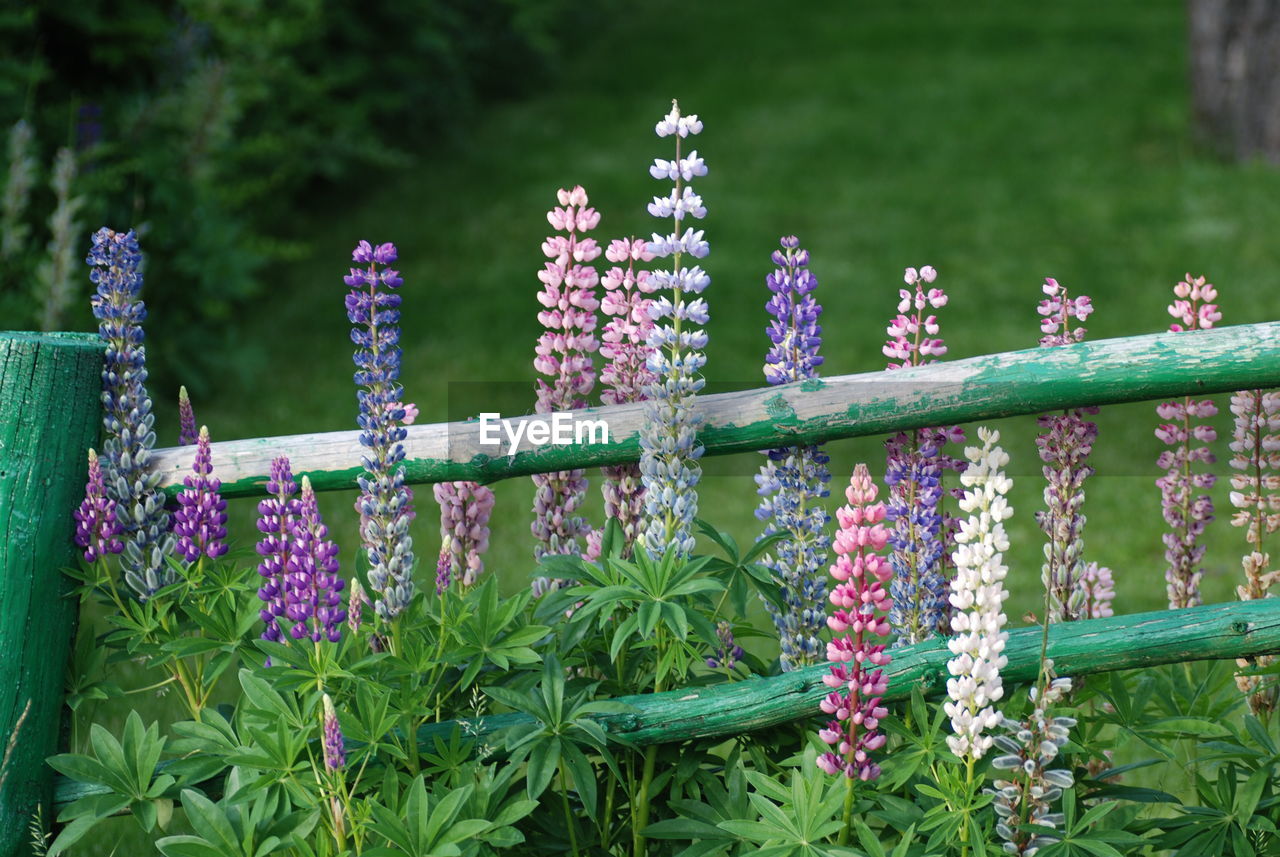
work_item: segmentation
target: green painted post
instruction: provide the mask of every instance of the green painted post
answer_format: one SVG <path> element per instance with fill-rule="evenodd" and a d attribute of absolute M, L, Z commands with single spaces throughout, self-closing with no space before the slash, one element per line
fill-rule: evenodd
<path fill-rule="evenodd" d="M 39 807 L 50 821 L 53 773 L 43 760 L 57 751 L 64 696 L 64 678 L 78 606 L 70 595 L 73 585 L 60 571 L 75 562 L 73 513 L 84 489 L 87 449 L 97 437 L 103 346 L 94 334 L 0 332 L 0 857 L 28 854 L 28 825 Z"/>

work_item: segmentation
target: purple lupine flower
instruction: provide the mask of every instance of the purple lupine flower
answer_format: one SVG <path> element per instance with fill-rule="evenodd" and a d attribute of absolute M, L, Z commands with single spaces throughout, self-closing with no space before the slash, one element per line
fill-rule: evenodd
<path fill-rule="evenodd" d="M 768 459 L 755 479 L 762 499 L 755 516 L 766 523 L 763 538 L 779 532 L 787 534 L 762 561 L 780 581 L 785 611 L 765 602 L 780 637 L 782 670 L 787 671 L 818 662 L 824 651 L 819 636 L 826 623 L 826 562 L 830 539 L 825 530 L 830 519 L 824 508 L 824 499 L 829 496 L 829 458 L 818 445 L 766 450 Z M 787 384 L 818 377 L 823 358 L 818 354 L 822 332 L 817 320 L 823 310 L 812 295 L 819 283 L 808 268 L 809 252 L 800 248 L 798 237 L 782 237 L 780 250 L 773 251 L 772 262 L 779 267 L 765 278 L 771 294 L 765 309 L 774 318 L 765 329 L 772 345 L 766 357 L 764 372 L 769 385 Z"/>
<path fill-rule="evenodd" d="M 915 644 L 936 635 L 950 636 L 949 570 L 952 562 L 949 542 L 956 530 L 956 521 L 942 510 L 944 470 L 962 470 L 964 463 L 942 452 L 946 442 L 962 442 L 965 434 L 957 427 L 936 427 L 897 433 L 886 441 L 886 482 L 888 489 L 886 520 L 892 524 L 889 541 L 893 549 L 889 559 L 895 574 L 891 585 L 892 607 L 888 621 L 898 636 L 895 645 Z M 891 360 L 887 369 L 892 371 L 931 363 L 947 352 L 935 314 L 926 315 L 926 310 L 941 308 L 949 302 L 943 289 L 931 286 L 938 274 L 932 266 L 905 269 L 903 282 L 915 290 L 901 289 L 897 315 L 886 328 L 889 339 L 881 351 Z"/>
<path fill-rule="evenodd" d="M 412 539 L 407 530 L 412 516 L 412 496 L 404 483 L 403 444 L 408 432 L 401 423 L 404 417 L 403 390 L 398 382 L 401 359 L 399 319 L 400 296 L 393 291 L 403 283 L 397 271 L 384 267 L 398 258 L 395 246 L 388 242 L 375 247 L 362 239 L 353 252 L 352 260 L 368 267 L 352 268 L 343 281 L 351 288 L 345 302 L 352 328 L 351 337 L 358 348 L 352 357 L 358 370 L 354 376 L 360 413 L 356 421 L 361 429 L 361 443 L 370 451 L 362 460 L 366 473 L 358 478 L 360 489 L 361 536 L 368 559 L 368 580 L 375 593 L 375 612 L 383 621 L 391 621 L 410 604 L 414 593 Z"/>
<path fill-rule="evenodd" d="M 602 402 L 612 405 L 643 401 L 646 389 L 655 381 L 648 364 L 651 349 L 647 341 L 653 326 L 650 310 L 648 271 L 634 269 L 637 262 L 649 262 L 654 258 L 644 240 L 632 238 L 612 241 L 605 252 L 606 259 L 616 265 L 601 279 L 605 290 L 601 305 L 602 312 L 611 317 L 601 336 L 600 354 L 610 361 L 602 370 L 600 378 L 605 388 L 601 393 Z M 644 487 L 638 462 L 602 468 L 605 479 L 602 485 L 606 517 L 619 520 L 623 541 L 622 558 L 630 558 L 643 523 Z M 588 537 L 588 559 L 599 552 L 600 536 Z"/>
<path fill-rule="evenodd" d="M 884 503 L 876 501 L 877 489 L 865 464 L 857 464 L 845 493 L 847 504 L 837 510 L 839 528 L 834 541 L 835 562 L 829 569 L 837 584 L 828 597 L 835 610 L 826 620 L 834 635 L 826 650 L 831 672 L 822 679 L 831 692 L 819 705 L 824 713 L 835 716 L 819 733 L 820 739 L 836 748 L 817 758 L 817 766 L 826 773 L 866 781 L 876 779 L 882 771 L 869 755 L 884 745 L 887 737 L 877 727 L 889 711 L 880 704 L 888 685 L 882 668 L 892 661 L 883 644 L 875 641 L 888 635 L 891 628 L 883 613 L 892 607 L 884 585 L 891 578 L 891 566 L 877 553 L 885 548 L 889 536 L 882 523 L 887 515 Z"/>
<path fill-rule="evenodd" d="M 438 577 L 438 588 L 442 591 L 439 580 L 458 581 L 465 587 L 473 586 L 484 569 L 483 554 L 488 550 L 490 533 L 488 524 L 495 502 L 495 495 L 491 488 L 472 482 L 440 482 L 433 486 L 434 496 L 440 506 L 440 529 L 443 545 L 440 560 L 445 566 L 444 578 Z"/>
<path fill-rule="evenodd" d="M 449 545 L 449 539 L 447 536 L 439 552 L 436 571 L 436 595 L 442 595 L 448 589 L 452 578 L 450 566 L 451 555 Z"/>
<path fill-rule="evenodd" d="M 198 434 L 192 474 L 184 478 L 185 489 L 176 496 L 180 508 L 175 512 L 173 534 L 179 538 L 175 549 L 188 563 L 194 563 L 203 555 L 213 560 L 226 553 L 228 547 L 224 541 L 226 534 L 226 500 L 219 495 L 220 480 L 211 476 L 212 472 L 210 440 L 207 428 L 202 426 Z"/>
<path fill-rule="evenodd" d="M 1080 586 L 1085 567 L 1082 555 L 1085 518 L 1081 511 L 1085 498 L 1084 481 L 1096 471 L 1086 463 L 1098 434 L 1097 424 L 1086 418 L 1099 412 L 1098 407 L 1083 407 L 1038 417 L 1037 424 L 1042 430 L 1036 440 L 1047 484 L 1044 490 L 1046 510 L 1036 511 L 1036 522 L 1048 538 L 1041 577 L 1048 593 L 1048 622 L 1073 621 L 1088 615 L 1081 600 L 1087 594 Z M 1067 289 L 1052 278 L 1046 278 L 1041 290 L 1047 297 L 1038 304 L 1042 347 L 1058 347 L 1083 341 L 1087 329 L 1078 325 L 1072 329 L 1072 320 L 1084 322 L 1094 309 L 1088 296 L 1071 298 Z"/>
<path fill-rule="evenodd" d="M 196 444 L 198 436 L 193 408 L 185 386 L 181 386 L 179 392 L 179 421 L 180 425 L 179 446 L 186 446 Z"/>
<path fill-rule="evenodd" d="M 105 438 L 103 450 L 103 467 L 107 496 L 117 503 L 116 511 L 124 539 L 123 562 L 126 583 L 144 600 L 174 580 L 165 560 L 173 551 L 174 538 L 170 532 L 164 494 L 159 488 L 160 473 L 149 471 L 150 460 L 155 441 L 151 400 L 144 385 L 147 378 L 142 322 L 147 317 L 144 303 L 137 299 L 144 281 L 139 270 L 141 256 L 135 232 L 119 233 L 105 227 L 94 234 L 92 248 L 86 260 L 91 267 L 90 279 L 97 289 L 91 300 L 93 314 L 99 321 L 99 335 L 106 344 L 102 376 Z"/>
<path fill-rule="evenodd" d="M 277 619 L 285 615 L 285 564 L 291 554 L 291 543 L 294 526 L 301 509 L 300 501 L 294 497 L 298 487 L 293 478 L 288 457 L 281 456 L 272 461 L 269 480 L 266 487 L 269 497 L 258 504 L 259 518 L 256 525 L 265 537 L 256 544 L 256 551 L 263 558 L 256 569 L 264 581 L 257 592 L 264 605 L 259 614 L 266 626 L 261 638 L 278 643 L 282 639 Z"/>
<path fill-rule="evenodd" d="M 294 623 L 290 632 L 294 640 L 309 637 L 314 643 L 324 639 L 335 642 L 340 639 L 341 626 L 347 617 L 341 594 L 346 584 L 338 575 L 337 544 L 327 539 L 328 529 L 321 521 L 317 499 L 308 477 L 304 475 L 301 481 L 301 497 L 298 513 L 292 527 L 289 556 L 284 567 L 284 588 L 285 616 Z"/>
<path fill-rule="evenodd" d="M 553 228 L 566 234 L 547 237 L 541 248 L 549 260 L 537 275 L 544 288 L 536 295 L 543 308 L 537 315 L 545 330 L 538 339 L 534 367 L 549 380 L 538 379 L 535 412 L 544 414 L 585 407 L 596 377 L 591 355 L 598 349 L 595 312 L 599 304 L 593 292 L 600 279 L 592 263 L 602 252 L 595 240 L 584 234 L 597 226 L 600 218 L 581 185 L 570 190 L 560 189 L 557 195 L 559 205 L 546 214 Z M 586 537 L 592 527 L 576 513 L 583 502 L 588 487 L 584 469 L 533 475 L 536 489 L 531 530 L 536 539 L 535 558 L 551 555 L 582 553 L 578 539 Z"/>
<path fill-rule="evenodd" d="M 326 768 L 331 771 L 336 771 L 344 767 L 346 761 L 344 739 L 337 716 L 335 707 L 328 693 L 322 695 L 323 721 L 323 751 Z"/>
<path fill-rule="evenodd" d="M 1155 431 L 1156 436 L 1172 448 L 1161 452 L 1157 465 L 1167 473 L 1155 481 L 1161 493 L 1163 515 L 1171 531 L 1164 533 L 1168 600 L 1171 610 L 1200 604 L 1199 584 L 1202 574 L 1198 567 L 1206 548 L 1198 542 L 1208 522 L 1214 520 L 1212 500 L 1207 492 L 1216 483 L 1216 476 L 1207 472 L 1193 472 L 1193 464 L 1198 461 L 1208 465 L 1217 461 L 1208 445 L 1218 438 L 1213 426 L 1194 422 L 1216 416 L 1218 407 L 1210 400 L 1199 401 L 1187 396 L 1182 402 L 1165 402 L 1157 406 L 1157 414 L 1164 422 Z M 1174 287 L 1175 301 L 1167 308 L 1170 315 L 1179 320 L 1169 327 L 1174 332 L 1211 328 L 1222 317 L 1216 304 L 1217 290 L 1202 277 L 1194 278 L 1189 274 Z M 1192 440 L 1205 445 L 1192 446 Z"/>
<path fill-rule="evenodd" d="M 687 227 L 680 231 L 685 214 L 699 220 L 707 214 L 701 199 L 686 183 L 708 172 L 696 150 L 682 157 L 682 140 L 701 132 L 703 125 L 695 115 L 683 116 L 674 100 L 671 112 L 654 127 L 658 137 L 675 136 L 675 160 L 656 159 L 649 172 L 656 179 L 674 181 L 674 188 L 667 197 L 655 197 L 648 210 L 657 218 L 672 217 L 673 231 L 666 236 L 654 233 L 646 249 L 657 258 L 671 258 L 671 269 L 651 272 L 647 284 L 654 294 L 670 288 L 672 297 L 661 296 L 652 301 L 649 314 L 655 323 L 646 342 L 651 349 L 648 366 L 656 381 L 646 390 L 645 422 L 640 435 L 641 454 L 640 469 L 645 492 L 646 528 L 640 536 L 640 545 L 649 557 L 659 557 L 669 550 L 687 556 L 695 547 L 692 525 L 697 513 L 697 485 L 701 476 L 700 459 L 705 449 L 696 437 L 701 420 L 694 412 L 694 400 L 706 383 L 699 373 L 705 364 L 706 331 L 690 326 L 707 324 L 709 317 L 706 301 L 699 296 L 687 301 L 686 296 L 702 294 L 711 279 L 699 266 L 681 266 L 686 256 L 701 260 L 710 252 L 702 231 Z"/>
<path fill-rule="evenodd" d="M 736 642 L 731 623 L 725 620 L 720 620 L 717 624 L 717 646 L 712 656 L 706 657 L 706 663 L 709 668 L 716 669 L 722 668 L 728 671 L 732 671 L 739 660 L 744 657 L 744 651 Z"/>
<path fill-rule="evenodd" d="M 119 554 L 124 548 L 118 537 L 120 530 L 115 501 L 107 497 L 101 465 L 95 451 L 91 448 L 88 452 L 88 481 L 86 485 L 85 498 L 74 513 L 76 524 L 75 543 L 84 549 L 84 559 L 91 563 L 109 554 Z"/>
<path fill-rule="evenodd" d="M 353 636 L 358 634 L 363 614 L 363 608 L 370 602 L 358 577 L 353 576 L 351 580 L 348 603 L 348 613 L 347 620 L 348 628 Z"/>

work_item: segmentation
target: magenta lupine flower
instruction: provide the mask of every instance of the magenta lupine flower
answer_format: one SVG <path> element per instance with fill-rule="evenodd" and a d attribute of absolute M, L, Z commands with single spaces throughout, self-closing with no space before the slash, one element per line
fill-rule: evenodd
<path fill-rule="evenodd" d="M 936 427 L 896 433 L 886 441 L 887 520 L 892 526 L 889 539 L 893 549 L 890 559 L 893 568 L 891 625 L 898 636 L 896 645 L 914 644 L 934 636 L 950 634 L 950 604 L 948 600 L 952 545 L 957 522 L 942 509 L 944 471 L 963 469 L 964 463 L 942 452 L 946 442 L 963 442 L 965 433 L 958 427 Z M 925 311 L 944 307 L 949 300 L 942 288 L 926 288 L 937 279 L 937 271 L 929 265 L 919 270 L 906 268 L 903 281 L 915 290 L 901 289 L 897 315 L 886 328 L 889 339 L 881 351 L 890 359 L 888 371 L 929 364 L 948 351 L 939 334 L 937 317 Z"/>
<path fill-rule="evenodd" d="M 220 480 L 212 476 L 210 440 L 207 428 L 202 426 L 198 434 L 192 474 L 184 478 L 185 488 L 176 496 L 179 507 L 174 514 L 173 533 L 178 539 L 174 550 L 190 564 L 197 561 L 203 555 L 213 560 L 226 553 L 228 547 L 224 541 L 226 534 L 226 500 L 219 495 Z"/>
<path fill-rule="evenodd" d="M 594 239 L 584 235 L 599 224 L 599 214 L 588 205 L 588 197 L 581 185 L 569 190 L 558 190 L 559 205 L 546 215 L 553 228 L 566 234 L 549 236 L 541 247 L 549 260 L 537 276 L 544 286 L 537 297 L 543 308 L 537 318 L 546 329 L 537 342 L 534 367 L 548 379 L 538 379 L 535 412 L 543 414 L 585 407 L 596 377 L 591 355 L 599 348 L 595 335 L 597 301 L 594 290 L 600 280 L 592 263 L 602 252 Z M 582 550 L 578 540 L 590 533 L 591 526 L 576 513 L 586 497 L 587 483 L 584 469 L 533 475 L 536 488 L 532 532 L 538 542 L 534 552 L 537 559 L 546 555 L 579 554 Z"/>
<path fill-rule="evenodd" d="M 77 523 L 75 535 L 76 544 L 84 549 L 84 559 L 91 563 L 109 554 L 121 554 L 123 546 L 119 538 L 120 528 L 116 511 L 116 502 L 107 496 L 101 465 L 96 452 L 91 448 L 88 452 L 88 480 L 85 491 L 85 498 L 73 515 Z"/>
<path fill-rule="evenodd" d="M 180 386 L 179 395 L 179 422 L 180 426 L 179 439 L 179 446 L 186 446 L 195 444 L 199 438 L 193 408 L 185 386 Z"/>
<path fill-rule="evenodd" d="M 1091 562 L 1086 564 L 1076 584 L 1077 595 L 1075 599 L 1079 605 L 1079 613 L 1082 618 L 1104 618 L 1114 615 L 1112 601 L 1115 595 L 1112 570 L 1095 562 Z"/>
<path fill-rule="evenodd" d="M 1089 614 L 1082 610 L 1083 591 L 1079 587 L 1085 566 L 1082 556 L 1085 517 L 1081 511 L 1085 496 L 1083 483 L 1095 470 L 1086 463 L 1098 434 L 1097 424 L 1085 418 L 1098 414 L 1098 407 L 1084 407 L 1038 417 L 1037 424 L 1043 430 L 1036 440 L 1047 484 L 1043 494 L 1046 510 L 1036 512 L 1036 522 L 1048 538 L 1041 577 L 1049 595 L 1047 622 L 1072 621 Z M 1082 342 L 1087 331 L 1081 326 L 1071 327 L 1072 320 L 1083 322 L 1094 310 L 1087 295 L 1071 299 L 1067 289 L 1052 278 L 1046 278 L 1042 290 L 1047 297 L 1038 306 L 1042 347 L 1057 347 Z"/>
<path fill-rule="evenodd" d="M 346 759 L 345 754 L 344 737 L 342 733 L 334 705 L 329 695 L 325 693 L 322 697 L 323 717 L 323 751 L 326 768 L 331 771 L 336 771 L 344 767 Z"/>
<path fill-rule="evenodd" d="M 847 505 L 837 510 L 838 529 L 833 547 L 837 557 L 829 572 L 837 582 L 828 599 L 835 609 L 826 622 L 835 635 L 828 645 L 827 656 L 832 665 L 823 682 L 833 691 L 821 702 L 822 712 L 835 716 L 819 734 L 824 742 L 835 747 L 818 758 L 817 765 L 828 774 L 843 773 L 847 778 L 868 781 L 879 777 L 880 769 L 869 755 L 884 745 L 886 738 L 877 725 L 888 713 L 880 701 L 888 686 L 882 668 L 891 662 L 883 644 L 874 641 L 889 635 L 889 624 L 884 614 L 893 606 L 884 587 L 893 574 L 889 563 L 877 554 L 888 542 L 889 534 L 882 524 L 886 513 L 884 504 L 876 501 L 877 489 L 865 464 L 856 465 L 846 492 Z"/>
<path fill-rule="evenodd" d="M 327 539 L 328 529 L 321 521 L 317 499 L 308 477 L 304 475 L 301 481 L 301 497 L 298 514 L 293 525 L 289 557 L 285 563 L 284 586 L 285 615 L 294 623 L 290 633 L 295 640 L 309 636 L 313 643 L 325 639 L 336 643 L 340 637 L 340 627 L 347 617 L 341 594 L 346 584 L 338 575 L 337 544 Z"/>
<path fill-rule="evenodd" d="M 1157 414 L 1164 422 L 1155 431 L 1156 436 L 1171 447 L 1160 454 L 1157 465 L 1167 473 L 1155 481 L 1160 490 L 1164 517 L 1170 528 L 1164 535 L 1168 599 L 1171 609 L 1200 604 L 1199 582 L 1202 574 L 1198 567 L 1206 549 L 1199 541 L 1207 523 L 1214 519 L 1212 499 L 1206 492 L 1216 483 L 1216 476 L 1207 472 L 1193 472 L 1193 463 L 1213 464 L 1216 460 L 1208 445 L 1218 439 L 1214 427 L 1194 422 L 1210 418 L 1218 413 L 1215 403 L 1208 400 L 1198 401 L 1187 396 L 1182 402 L 1164 402 L 1157 407 Z M 1171 332 L 1210 329 L 1222 317 L 1216 304 L 1217 290 L 1202 277 L 1187 276 L 1174 287 L 1175 300 L 1168 308 L 1170 315 L 1179 320 L 1170 326 Z M 1193 441 L 1206 445 L 1193 446 Z"/>
<path fill-rule="evenodd" d="M 654 376 L 647 364 L 653 349 L 646 343 L 653 328 L 648 270 L 636 270 L 636 262 L 650 262 L 655 257 L 647 250 L 648 242 L 634 238 L 612 241 L 605 252 L 606 259 L 616 265 L 603 276 L 602 283 L 605 290 L 600 307 L 609 318 L 601 335 L 600 353 L 608 362 L 600 373 L 602 402 L 610 405 L 644 401 L 646 388 L 654 382 Z M 629 559 L 641 529 L 644 506 L 644 487 L 638 463 L 602 467 L 605 479 L 602 485 L 606 517 L 619 520 L 624 540 L 622 556 Z M 588 560 L 593 550 L 598 557 L 600 536 L 588 537 Z"/>
<path fill-rule="evenodd" d="M 495 495 L 491 488 L 472 482 L 459 481 L 439 483 L 433 486 L 434 496 L 440 507 L 440 529 L 443 548 L 439 559 L 446 565 L 446 575 L 450 581 L 458 581 L 465 587 L 473 586 L 484 569 L 483 555 L 488 549 L 490 536 L 489 521 L 495 502 Z"/>
<path fill-rule="evenodd" d="M 286 562 L 291 555 L 291 541 L 295 522 L 300 512 L 300 501 L 294 497 L 298 487 L 293 478 L 288 457 L 281 456 L 272 461 L 266 490 L 270 496 L 259 503 L 257 527 L 264 536 L 255 546 L 256 551 L 262 558 L 256 570 L 264 580 L 257 593 L 264 604 L 259 614 L 266 625 L 262 639 L 279 642 L 282 638 L 277 620 L 285 614 L 284 576 Z"/>
<path fill-rule="evenodd" d="M 395 246 L 388 242 L 375 247 L 362 239 L 352 253 L 352 261 L 367 267 L 351 268 L 344 281 L 351 290 L 344 301 L 352 325 L 351 337 L 357 348 L 352 358 L 358 370 L 355 374 L 362 445 L 370 451 L 362 461 L 366 473 L 357 478 L 362 493 L 358 505 L 361 518 L 361 534 L 368 561 L 368 580 L 375 593 L 375 613 L 384 621 L 392 621 L 411 603 L 414 593 L 413 571 L 415 560 L 409 524 L 413 517 L 412 493 L 404 483 L 404 409 L 392 406 L 402 402 L 403 390 L 398 381 L 401 359 L 399 317 L 400 295 L 392 291 L 404 283 L 397 270 L 384 267 L 398 259 Z"/>

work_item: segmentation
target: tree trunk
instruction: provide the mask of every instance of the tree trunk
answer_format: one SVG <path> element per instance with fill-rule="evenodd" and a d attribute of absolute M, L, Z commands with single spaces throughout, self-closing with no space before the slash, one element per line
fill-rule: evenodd
<path fill-rule="evenodd" d="M 1274 164 L 1280 164 L 1280 0 L 1188 0 L 1190 43 L 1190 65 L 1193 117 L 1197 136 L 1225 156 L 1243 160 L 1260 157 Z"/>

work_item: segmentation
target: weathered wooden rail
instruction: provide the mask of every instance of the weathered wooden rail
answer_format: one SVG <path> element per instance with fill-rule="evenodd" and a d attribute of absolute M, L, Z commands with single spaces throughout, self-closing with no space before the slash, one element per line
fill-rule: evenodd
<path fill-rule="evenodd" d="M 74 561 L 72 513 L 83 485 L 85 452 L 97 436 L 101 346 L 91 336 L 0 333 L 0 640 L 0 853 L 0 857 L 20 853 L 31 812 L 52 798 L 53 776 L 43 759 L 55 752 L 61 711 L 61 681 L 76 617 L 68 583 L 59 570 Z M 1151 335 L 979 357 L 890 373 L 876 372 L 700 398 L 701 440 L 712 455 L 1049 411 L 1061 408 L 1280 386 L 1280 322 L 1189 333 Z M 1230 658 L 1280 651 L 1280 603 L 1264 602 L 1090 621 L 1052 630 L 1051 652 L 1062 672 L 1079 674 L 1198 658 Z M 572 419 L 604 419 L 609 438 L 569 447 L 545 446 L 514 451 L 482 443 L 476 422 L 409 427 L 406 476 L 411 483 L 463 480 L 491 482 L 512 476 L 638 460 L 642 412 L 636 405 L 573 411 Z M 643 743 L 742 731 L 812 714 L 821 695 L 817 668 L 807 672 L 629 700 L 637 710 L 607 723 L 616 734 Z M 227 496 L 251 496 L 263 490 L 272 457 L 288 453 L 298 474 L 307 473 L 318 490 L 353 488 L 362 452 L 355 431 L 219 442 L 212 453 Z M 916 680 L 936 685 L 947 656 L 937 643 L 898 652 L 891 675 L 890 695 L 900 695 Z M 172 491 L 189 469 L 193 452 L 187 448 L 159 450 L 155 464 Z M 1009 644 L 1010 678 L 1025 678 L 1038 649 L 1018 630 Z M 494 716 L 483 728 L 498 728 L 509 720 Z"/>

